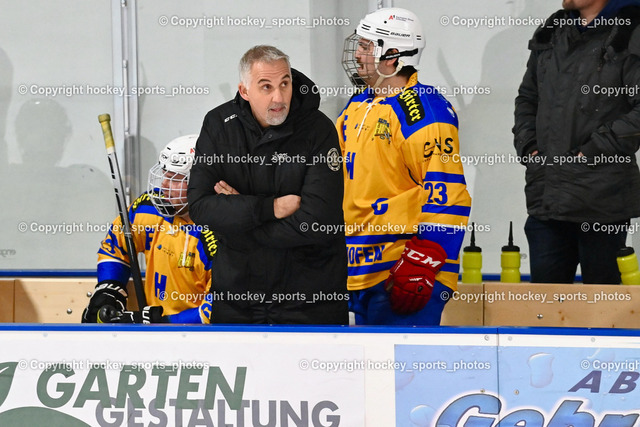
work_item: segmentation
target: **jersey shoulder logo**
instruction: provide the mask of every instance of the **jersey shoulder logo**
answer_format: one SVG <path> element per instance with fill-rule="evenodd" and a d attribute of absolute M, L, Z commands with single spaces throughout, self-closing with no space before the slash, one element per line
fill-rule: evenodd
<path fill-rule="evenodd" d="M 425 112 L 420 97 L 414 88 L 403 91 L 398 97 L 398 102 L 405 115 L 406 124 L 410 126 L 422 120 L 425 116 Z"/>
<path fill-rule="evenodd" d="M 144 204 L 151 204 L 150 198 L 148 193 L 145 193 L 141 195 L 133 202 L 132 207 L 134 211 L 138 208 L 139 205 Z"/>
<path fill-rule="evenodd" d="M 205 250 L 206 255 L 211 259 L 216 254 L 217 250 L 217 246 L 218 242 L 213 232 L 209 229 L 202 231 L 200 235 L 200 239 L 202 243 Z"/>
<path fill-rule="evenodd" d="M 151 198 L 149 197 L 149 193 L 142 193 L 136 200 L 135 199 L 131 205 L 131 209 L 135 212 L 140 206 L 153 206 L 153 203 L 151 203 Z"/>

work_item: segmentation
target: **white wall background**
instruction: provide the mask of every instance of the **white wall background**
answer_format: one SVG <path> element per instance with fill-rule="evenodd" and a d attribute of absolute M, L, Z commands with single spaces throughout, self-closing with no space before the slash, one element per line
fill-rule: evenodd
<path fill-rule="evenodd" d="M 111 2 L 29 0 L 22 2 L 0 0 L 0 176 L 3 196 L 0 217 L 0 264 L 0 269 L 95 269 L 96 252 L 106 223 L 115 216 L 115 205 L 97 115 L 112 110 L 117 99 L 110 95 L 45 96 L 31 93 L 47 87 L 105 87 L 113 83 Z M 303 0 L 217 0 L 137 0 L 138 84 L 148 89 L 163 88 L 166 94 L 150 94 L 139 97 L 142 183 L 162 146 L 176 136 L 199 132 L 205 113 L 235 95 L 238 80 L 237 64 L 242 53 L 255 44 L 274 44 L 291 56 L 292 65 L 312 78 L 318 85 L 336 87 L 349 85 L 340 63 L 344 38 L 351 33 L 370 5 L 368 0 Z M 412 9 L 421 19 L 427 43 L 420 65 L 420 82 L 445 88 L 460 117 L 461 153 L 468 156 L 484 156 L 477 165 L 468 165 L 465 170 L 473 201 L 471 220 L 477 224 L 476 243 L 483 248 L 484 273 L 499 273 L 500 247 L 506 243 L 509 221 L 513 221 L 515 240 L 523 254 L 522 273 L 528 273 L 527 245 L 523 230 L 525 216 L 523 167 L 507 158 L 514 153 L 512 142 L 513 104 L 528 56 L 527 43 L 536 25 L 511 25 L 510 18 L 544 19 L 561 6 L 560 0 L 426 0 L 418 1 L 396 0 L 393 5 Z M 347 95 L 323 97 L 321 108 L 331 118 L 336 117 L 348 99 Z M 187 28 L 173 23 L 183 18 L 208 18 L 212 25 Z M 254 25 L 231 26 L 228 19 L 265 19 L 269 29 Z M 182 87 L 205 94 L 165 96 Z M 336 21 L 311 28 L 312 20 L 322 18 Z M 477 27 L 461 25 L 467 19 L 484 19 Z M 44 233 L 44 225 L 59 227 L 56 235 Z M 274 26 L 274 19 L 288 19 L 288 25 Z M 467 93 L 453 97 L 453 91 L 462 89 Z M 27 85 L 27 94 L 21 93 L 21 85 Z"/>

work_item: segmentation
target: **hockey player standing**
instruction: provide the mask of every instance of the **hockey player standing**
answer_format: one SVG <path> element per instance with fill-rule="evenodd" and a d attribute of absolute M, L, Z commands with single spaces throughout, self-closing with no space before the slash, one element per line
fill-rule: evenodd
<path fill-rule="evenodd" d="M 150 169 L 147 192 L 141 195 L 128 209 L 135 249 L 144 253 L 147 265 L 144 290 L 148 305 L 139 312 L 126 311 L 127 292 L 126 288 L 130 275 L 129 261 L 120 216 L 114 220 L 98 252 L 98 284 L 88 306 L 83 313 L 82 323 L 96 323 L 99 309 L 106 305 L 114 307 L 118 313 L 116 317 L 108 320 L 119 323 L 209 323 L 211 306 L 208 292 L 211 284 L 211 259 L 216 250 L 216 240 L 212 232 L 193 223 L 189 215 L 187 199 L 187 187 L 191 168 L 193 164 L 197 135 L 187 135 L 172 140 L 160 153 L 159 162 Z"/>
<path fill-rule="evenodd" d="M 420 23 L 415 13 L 399 8 L 384 8 L 369 14 L 360 22 L 354 34 L 345 39 L 343 66 L 353 83 L 364 88 L 351 98 L 337 121 L 344 163 L 345 188 L 344 205 L 349 272 L 350 308 L 355 314 L 357 324 L 393 324 L 438 325 L 445 304 L 456 289 L 459 270 L 459 253 L 470 211 L 471 201 L 459 159 L 458 118 L 451 105 L 432 87 L 418 83 L 416 68 L 425 43 Z"/>

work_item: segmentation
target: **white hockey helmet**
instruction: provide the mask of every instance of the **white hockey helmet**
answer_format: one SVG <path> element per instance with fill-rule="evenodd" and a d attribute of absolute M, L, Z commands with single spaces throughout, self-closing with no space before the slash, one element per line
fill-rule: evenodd
<path fill-rule="evenodd" d="M 187 193 L 187 186 L 190 172 L 195 156 L 195 144 L 199 135 L 193 134 L 179 137 L 169 142 L 160 154 L 158 163 L 150 169 L 147 189 L 151 201 L 161 215 L 171 217 L 188 212 Z"/>
<path fill-rule="evenodd" d="M 357 85 L 363 85 L 362 79 L 367 79 L 373 77 L 372 75 L 362 75 L 363 71 L 356 58 L 356 51 L 359 56 L 370 55 L 375 58 L 376 71 L 380 76 L 376 86 L 386 77 L 391 77 L 398 73 L 403 66 L 418 66 L 422 52 L 426 44 L 423 34 L 421 23 L 416 15 L 411 11 L 400 8 L 382 8 L 366 15 L 359 23 L 354 33 L 345 39 L 343 55 L 343 66 L 350 80 Z M 394 73 L 385 75 L 378 70 L 379 61 L 398 58 L 398 64 Z M 362 38 L 371 43 L 371 49 L 364 48 Z M 398 52 L 386 54 L 389 49 L 396 49 Z"/>

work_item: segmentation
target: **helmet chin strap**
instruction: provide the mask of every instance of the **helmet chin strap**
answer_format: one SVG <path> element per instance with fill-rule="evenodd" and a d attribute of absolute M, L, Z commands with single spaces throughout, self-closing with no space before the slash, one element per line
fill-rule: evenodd
<path fill-rule="evenodd" d="M 375 60 L 376 70 L 379 76 L 372 88 L 374 90 L 378 88 L 380 84 L 385 80 L 383 79 L 389 78 L 394 76 L 403 68 L 404 64 L 403 60 L 398 60 L 398 64 L 395 70 L 392 74 L 383 74 L 379 69 L 380 58 L 376 58 Z"/>

